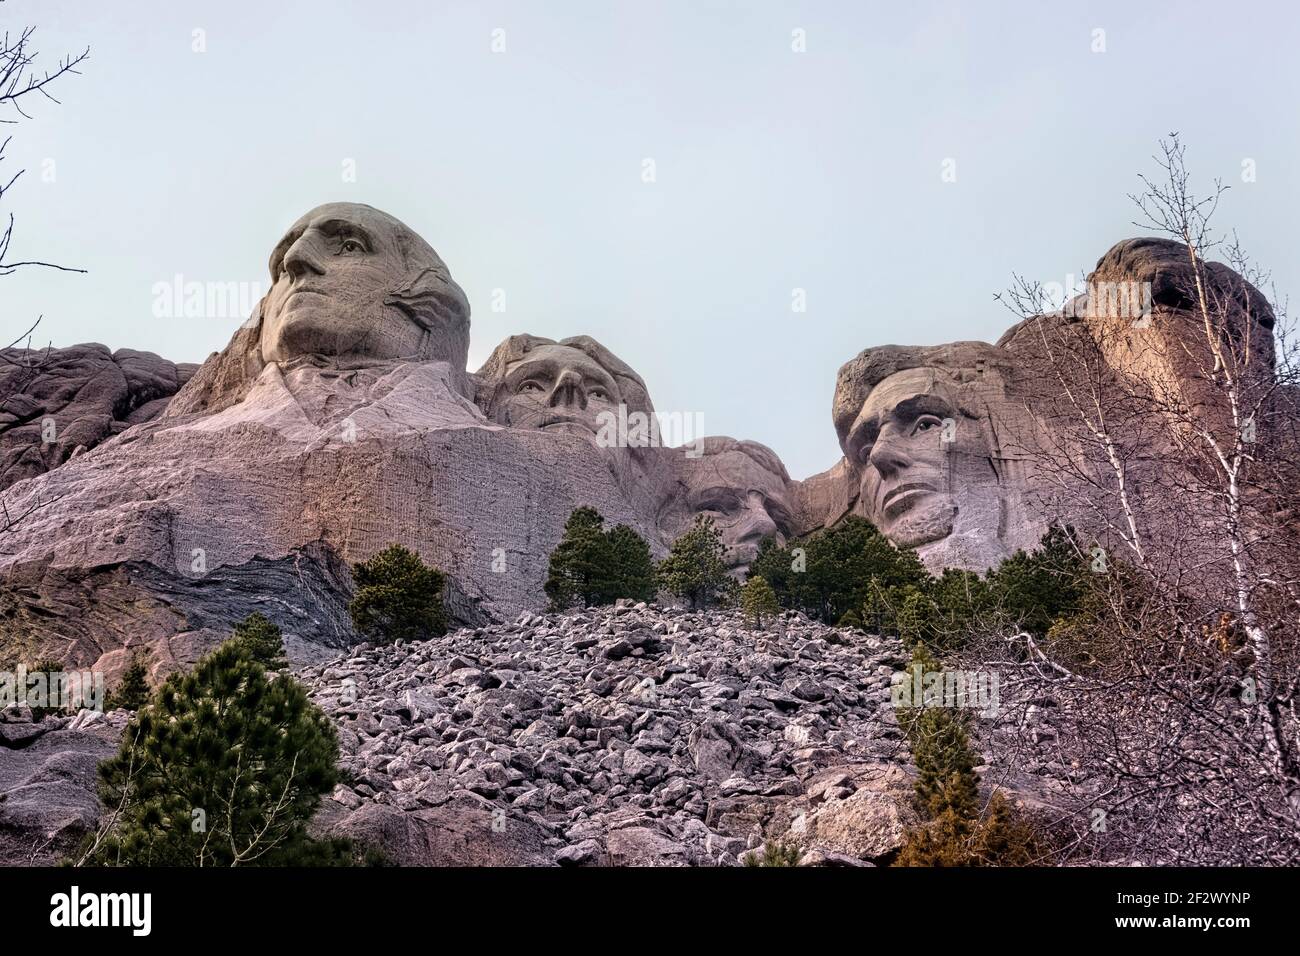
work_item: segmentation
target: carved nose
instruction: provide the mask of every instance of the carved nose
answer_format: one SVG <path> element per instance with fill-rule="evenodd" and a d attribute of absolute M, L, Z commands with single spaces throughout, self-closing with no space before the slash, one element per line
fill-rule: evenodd
<path fill-rule="evenodd" d="M 736 539 L 738 543 L 758 542 L 767 537 L 779 537 L 777 525 L 768 513 L 760 498 L 759 500 L 751 500 L 745 507 L 744 519 L 739 527 Z"/>
<path fill-rule="evenodd" d="M 309 274 L 323 275 L 325 271 L 324 265 L 319 254 L 314 241 L 308 234 L 303 234 L 289 249 L 284 256 L 283 265 L 284 269 L 293 279 L 297 280 Z"/>
<path fill-rule="evenodd" d="M 913 462 L 896 444 L 893 439 L 882 434 L 876 440 L 868 457 L 868 461 L 882 477 L 889 477 L 910 466 Z"/>
<path fill-rule="evenodd" d="M 572 370 L 566 370 L 561 373 L 554 386 L 551 393 L 549 403 L 551 407 L 568 406 L 574 406 L 585 409 L 587 403 L 581 375 Z"/>

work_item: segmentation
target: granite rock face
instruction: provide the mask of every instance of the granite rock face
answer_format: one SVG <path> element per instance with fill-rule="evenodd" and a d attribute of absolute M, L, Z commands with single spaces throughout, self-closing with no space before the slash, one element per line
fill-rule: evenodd
<path fill-rule="evenodd" d="M 461 379 L 468 353 L 470 306 L 439 255 L 419 235 L 391 215 L 360 203 L 329 203 L 310 211 L 293 224 L 272 250 L 269 262 L 272 288 L 224 350 L 205 362 L 188 386 L 167 409 L 170 417 L 217 412 L 243 399 L 268 365 L 287 369 L 303 363 L 330 368 L 347 368 L 395 362 L 445 361 L 456 371 L 458 391 L 467 388 Z"/>
<path fill-rule="evenodd" d="M 653 542 L 655 528 L 629 502 L 619 476 L 626 449 L 600 449 L 578 436 L 490 425 L 473 403 L 455 391 L 454 375 L 445 363 L 428 361 L 343 370 L 306 365 L 283 373 L 276 363 L 266 366 L 243 400 L 215 414 L 159 418 L 46 474 L 8 489 L 10 510 L 36 509 L 0 541 L 0 559 L 11 585 L 31 580 L 61 584 L 51 589 L 10 587 L 5 596 L 33 616 L 52 603 L 75 619 L 84 600 L 103 605 L 107 597 L 60 586 L 92 570 L 125 569 L 121 605 L 129 610 L 134 593 L 171 621 L 156 633 L 195 631 L 210 621 L 222 626 L 245 608 L 264 610 L 287 631 L 326 648 L 351 635 L 339 610 L 351 596 L 345 571 L 328 570 L 329 561 L 361 561 L 395 542 L 408 546 L 445 571 L 454 584 L 448 600 L 454 619 L 469 623 L 508 616 L 541 604 L 548 557 L 572 508 L 592 504 L 612 523 L 628 523 Z M 63 659 L 89 665 L 134 625 L 102 622 L 108 611 L 91 616 Z M 294 568 L 313 567 L 300 586 L 292 575 L 246 574 L 237 586 L 224 583 L 242 568 Z M 232 591 L 228 614 L 214 614 L 223 586 Z M 143 584 L 133 569 L 153 568 Z"/>
<path fill-rule="evenodd" d="M 356 641 L 344 612 L 351 590 L 347 566 L 398 542 L 448 574 L 451 618 L 465 625 L 504 621 L 542 606 L 548 557 L 574 507 L 594 506 L 610 524 L 629 524 L 660 558 L 698 514 L 710 515 L 721 530 L 733 573 L 741 576 L 765 536 L 782 543 L 858 512 L 901 547 L 914 548 L 930 568 L 985 569 L 1038 540 L 1050 522 L 1076 520 L 1036 493 L 1031 454 L 1050 430 L 1041 413 L 1041 325 L 1073 323 L 1091 335 L 1103 362 L 1160 390 L 1186 392 L 1192 355 L 1178 348 L 1192 319 L 1180 246 L 1153 240 L 1126 240 L 1102 257 L 1083 303 L 1018 325 L 997 343 L 870 347 L 839 369 L 831 416 L 845 458 L 807 481 L 792 480 L 775 452 L 759 444 L 715 435 L 672 448 L 634 428 L 655 418 L 648 387 L 630 366 L 590 337 L 511 336 L 476 374 L 466 373 L 470 307 L 441 257 L 410 228 L 372 207 L 343 203 L 318 207 L 291 226 L 270 254 L 272 289 L 228 345 L 194 372 L 145 354 L 78 345 L 32 377 L 22 354 L 0 371 L 14 388 L 0 424 L 5 506 L 24 520 L 0 537 L 4 652 L 56 656 L 78 666 L 120 667 L 126 648 L 148 643 L 166 667 L 181 666 L 217 640 L 249 610 L 261 610 L 296 639 L 291 651 L 304 662 Z M 1239 304 L 1242 334 L 1268 335 L 1273 318 L 1261 296 L 1230 269 L 1215 266 L 1209 293 Z M 1115 289 L 1151 289 L 1148 324 L 1115 324 Z M 46 416 L 57 425 L 53 443 L 37 442 Z"/>
<path fill-rule="evenodd" d="M 154 354 L 127 349 L 112 351 L 100 344 L 85 344 L 57 349 L 7 349 L 0 351 L 0 489 L 43 473 L 92 448 L 136 424 L 150 420 L 162 413 L 169 400 L 198 368 L 191 364 L 174 364 Z"/>
<path fill-rule="evenodd" d="M 697 514 L 709 516 L 720 533 L 730 572 L 740 576 L 756 556 L 760 543 L 770 537 L 783 546 L 800 525 L 798 483 L 791 480 L 776 452 L 758 442 L 737 440 L 726 436 L 708 436 L 684 447 L 657 450 L 669 470 L 671 484 L 656 509 L 656 525 L 665 547 L 690 528 Z"/>
<path fill-rule="evenodd" d="M 73 666 L 102 672 L 112 688 L 137 650 L 145 651 L 155 682 L 174 670 L 187 668 L 229 635 L 234 625 L 256 611 L 281 627 L 290 662 L 304 664 L 334 655 L 357 641 L 346 606 L 352 587 L 350 570 L 328 547 L 315 542 L 274 561 L 258 557 L 201 574 L 169 573 L 147 562 L 132 561 L 92 567 L 56 566 L 48 560 L 12 567 L 0 600 L 5 639 L 0 649 L 0 667 L 54 658 Z M 459 594 L 453 589 L 448 601 L 455 609 Z"/>
<path fill-rule="evenodd" d="M 351 591 L 346 567 L 398 542 L 447 573 L 452 620 L 471 624 L 505 619 L 542 605 L 547 561 L 573 508 L 592 505 L 612 524 L 629 524 L 661 556 L 697 510 L 716 514 L 740 571 L 762 535 L 792 528 L 790 480 L 773 452 L 753 443 L 709 438 L 699 461 L 623 430 L 604 435 L 602 421 L 652 418 L 654 409 L 644 383 L 630 367 L 588 336 L 555 341 L 521 334 L 504 341 L 476 376 L 465 373 L 470 307 L 440 257 L 411 229 L 387 214 L 360 204 L 332 204 L 310 211 L 291 227 L 270 254 L 271 289 L 248 322 L 182 386 L 162 414 L 9 489 L 6 505 L 25 519 L 0 538 L 0 566 L 12 630 L 8 653 L 49 654 L 79 666 L 118 666 L 127 648 L 148 643 L 167 667 L 184 665 L 250 610 L 260 610 L 301 642 L 302 660 L 355 639 L 342 611 Z M 49 617 L 52 627 L 24 626 Z"/>

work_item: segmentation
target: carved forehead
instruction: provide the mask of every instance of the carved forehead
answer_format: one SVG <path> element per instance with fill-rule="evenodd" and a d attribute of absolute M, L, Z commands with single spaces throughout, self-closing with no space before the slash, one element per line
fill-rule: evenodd
<path fill-rule="evenodd" d="M 900 382 L 918 382 L 918 378 L 904 379 L 895 378 L 910 372 L 929 375 L 933 385 L 918 387 L 918 391 L 936 394 L 956 408 L 966 403 L 965 395 L 970 386 L 984 383 L 994 391 L 1004 391 L 1009 358 L 1005 351 L 988 343 L 969 341 L 936 346 L 915 347 L 887 345 L 866 349 L 839 369 L 832 404 L 832 418 L 842 447 L 847 453 L 850 434 L 862 423 L 862 412 L 869 402 L 873 410 L 890 398 L 890 392 L 875 394 L 892 379 L 891 389 Z"/>
<path fill-rule="evenodd" d="M 747 451 L 738 444 L 733 447 L 729 447 L 695 458 L 682 456 L 684 480 L 693 494 L 719 489 L 738 490 L 744 492 L 756 490 L 773 497 L 783 496 L 787 491 L 789 481 L 783 467 L 772 453 L 770 462 L 761 460 L 758 456 Z M 683 449 L 674 449 L 674 453 L 682 453 Z"/>
<path fill-rule="evenodd" d="M 376 253 L 390 252 L 405 259 L 412 254 L 428 261 L 421 264 L 442 267 L 441 262 L 431 248 L 402 222 L 389 214 L 365 204 L 355 203 L 329 203 L 317 207 L 302 216 L 286 231 L 271 253 L 269 267 L 273 281 L 278 278 L 283 259 L 289 248 L 309 229 L 317 229 L 329 235 L 347 232 L 359 232 L 374 243 Z"/>
<path fill-rule="evenodd" d="M 885 417 L 896 413 L 913 414 L 928 410 L 932 407 L 952 408 L 946 389 L 934 369 L 916 368 L 896 373 L 881 381 L 868 395 L 858 418 L 882 421 Z"/>
<path fill-rule="evenodd" d="M 577 370 L 588 380 L 601 383 L 612 391 L 617 391 L 617 385 L 612 375 L 586 353 L 576 348 L 557 344 L 535 346 L 521 358 L 509 366 L 506 377 L 514 382 L 532 374 L 544 373 L 555 376 L 566 370 Z"/>

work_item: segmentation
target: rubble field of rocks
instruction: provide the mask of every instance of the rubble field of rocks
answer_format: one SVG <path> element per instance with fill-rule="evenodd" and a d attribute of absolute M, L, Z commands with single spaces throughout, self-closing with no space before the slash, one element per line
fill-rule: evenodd
<path fill-rule="evenodd" d="M 381 849 L 393 862 L 407 864 L 734 865 L 770 838 L 799 844 L 804 864 L 869 865 L 892 857 L 913 818 L 909 755 L 889 701 L 890 676 L 908 660 L 898 641 L 822 625 L 790 611 L 752 630 L 737 611 L 694 612 L 621 602 L 617 606 L 563 614 L 523 615 L 514 623 L 462 629 L 436 639 L 390 646 L 360 645 L 344 657 L 306 669 L 296 675 L 338 726 L 343 778 L 314 822 L 318 831 L 348 836 Z"/>
<path fill-rule="evenodd" d="M 557 614 L 525 614 L 513 623 L 460 629 L 433 640 L 384 646 L 365 644 L 294 674 L 338 727 L 341 783 L 325 797 L 311 827 L 316 834 L 349 836 L 399 865 L 737 865 L 771 839 L 800 847 L 802 865 L 876 866 L 893 858 L 914 816 L 910 756 L 890 702 L 890 678 L 908 659 L 899 641 L 821 625 L 791 611 L 751 628 L 735 610 L 698 612 L 623 602 L 615 606 Z M 34 716 L 25 705 L 0 712 L 0 864 L 54 864 L 64 857 L 100 817 L 95 767 L 116 752 L 129 712 Z"/>

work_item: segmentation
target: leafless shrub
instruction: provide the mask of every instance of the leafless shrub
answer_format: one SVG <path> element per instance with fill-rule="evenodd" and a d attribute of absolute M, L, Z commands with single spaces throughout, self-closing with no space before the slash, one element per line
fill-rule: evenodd
<path fill-rule="evenodd" d="M 1161 143 L 1158 174 L 1133 198 L 1144 221 L 1168 241 L 1141 240 L 1134 246 L 1154 287 L 1150 310 L 1134 317 L 1095 307 L 1043 314 L 1041 289 L 1021 280 L 1002 300 L 1025 316 L 1021 352 L 1032 371 L 1032 406 L 1043 426 L 1025 441 L 1042 505 L 1069 518 L 1095 540 L 1099 559 L 1083 612 L 1032 651 L 1020 637 L 991 639 L 968 652 L 1015 675 L 1003 692 L 1003 733 L 989 734 L 1000 767 L 1045 763 L 1065 784 L 1062 805 L 1076 829 L 1078 851 L 1157 863 L 1300 863 L 1300 760 L 1296 709 L 1300 552 L 1297 537 L 1297 350 L 1284 305 L 1259 291 L 1270 284 L 1242 253 L 1235 236 L 1216 240 L 1210 223 L 1225 189 L 1220 183 L 1206 199 L 1192 194 L 1184 148 L 1176 136 Z M 1093 650 L 1087 668 L 1066 667 L 1059 650 L 1083 644 Z"/>

